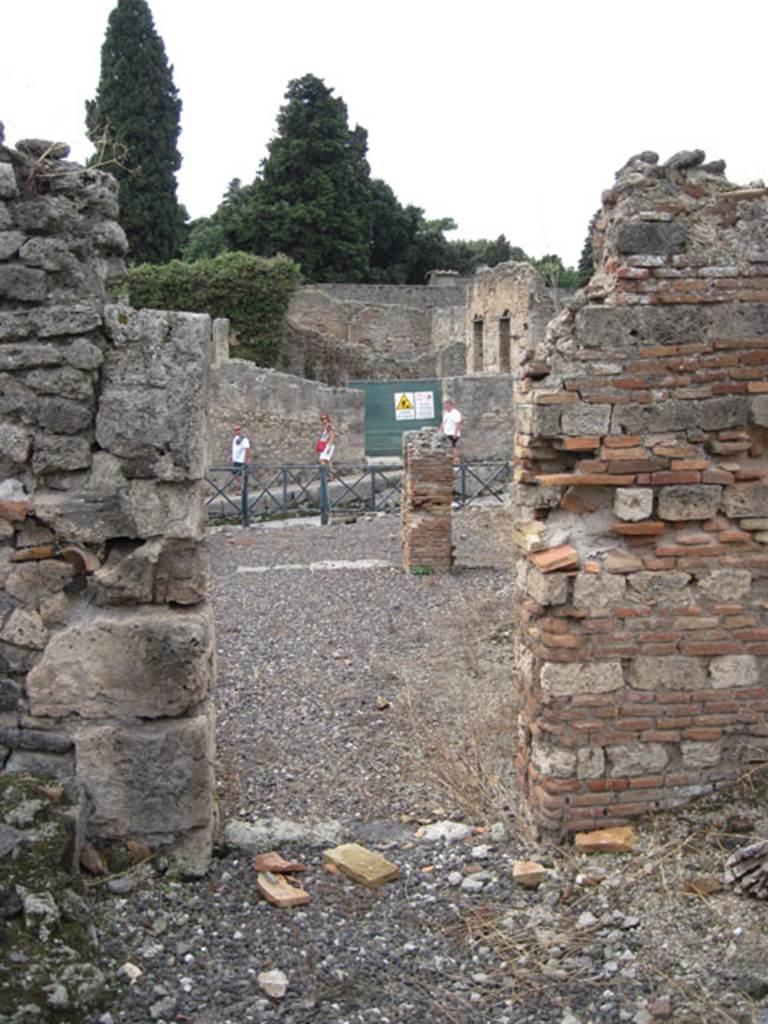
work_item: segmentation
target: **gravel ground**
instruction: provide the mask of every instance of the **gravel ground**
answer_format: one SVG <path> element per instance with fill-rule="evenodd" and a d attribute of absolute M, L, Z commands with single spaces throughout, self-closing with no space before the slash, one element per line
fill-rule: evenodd
<path fill-rule="evenodd" d="M 306 523 L 275 528 L 219 529 L 211 534 L 219 660 L 217 691 L 220 799 L 225 819 L 277 828 L 272 818 L 289 819 L 305 829 L 300 840 L 281 845 L 283 855 L 308 864 L 300 882 L 312 897 L 307 908 L 277 910 L 257 895 L 252 855 L 223 841 L 206 880 L 181 884 L 148 867 L 96 889 L 104 955 L 113 957 L 117 993 L 101 1024 L 286 1022 L 328 1024 L 457 1022 L 461 1024 L 648 1024 L 652 1021 L 768 1023 L 768 934 L 765 905 L 721 891 L 704 897 L 696 880 L 716 884 L 729 848 L 743 841 L 726 822 L 736 812 L 756 835 L 768 835 L 764 786 L 757 775 L 726 803 L 698 804 L 696 809 L 639 823 L 636 853 L 596 857 L 529 845 L 516 827 L 510 755 L 514 747 L 514 676 L 511 658 L 513 585 L 505 565 L 503 519 L 492 509 L 457 516 L 457 571 L 448 577 L 412 577 L 400 572 L 399 521 L 385 516 L 322 528 Z M 401 868 L 401 880 L 372 891 L 323 869 L 321 822 L 341 838 L 376 848 Z M 535 855 L 550 869 L 540 888 L 526 890 L 512 884 L 512 860 Z M 266 996 L 257 977 L 272 968 L 284 972 L 289 986 L 281 999 Z M 430 823 L 448 820 L 466 834 L 451 841 L 431 838 Z M 132 984 L 116 970 L 127 959 L 142 971 Z"/>

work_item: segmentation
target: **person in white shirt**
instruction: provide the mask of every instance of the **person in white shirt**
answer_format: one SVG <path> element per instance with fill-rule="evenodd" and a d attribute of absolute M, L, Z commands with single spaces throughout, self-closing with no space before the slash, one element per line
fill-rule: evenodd
<path fill-rule="evenodd" d="M 233 429 L 233 435 L 231 447 L 230 463 L 233 469 L 233 475 L 237 489 L 242 488 L 242 477 L 243 467 L 250 461 L 251 453 L 251 445 L 249 439 L 242 432 L 242 426 L 235 426 Z"/>
<path fill-rule="evenodd" d="M 440 428 L 443 433 L 449 438 L 452 446 L 452 461 L 455 466 L 458 462 L 457 444 L 461 434 L 462 416 L 459 410 L 454 406 L 452 402 L 447 400 L 444 404 L 443 416 Z"/>

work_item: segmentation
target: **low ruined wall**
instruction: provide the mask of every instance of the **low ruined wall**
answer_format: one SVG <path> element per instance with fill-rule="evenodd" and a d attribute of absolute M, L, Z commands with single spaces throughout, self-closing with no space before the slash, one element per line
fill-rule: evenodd
<path fill-rule="evenodd" d="M 141 839 L 154 847 L 167 847 L 184 870 L 200 873 L 207 865 L 214 827 L 213 724 L 209 695 L 214 673 L 213 626 L 206 596 L 208 573 L 201 541 L 203 480 L 207 463 L 207 405 L 209 369 L 214 353 L 210 318 L 200 315 L 133 310 L 105 303 L 109 288 L 124 275 L 125 236 L 117 222 L 117 188 L 111 176 L 66 162 L 67 147 L 31 142 L 0 150 L 0 612 L 0 758 L 4 772 L 43 770 L 60 777 L 73 776 L 87 799 L 89 836 L 113 840 Z"/>
<path fill-rule="evenodd" d="M 680 153 L 661 167 L 652 153 L 632 158 L 606 196 L 598 224 L 602 260 L 587 292 L 551 325 L 518 389 L 517 480 L 515 537 L 519 556 L 518 675 L 523 699 L 518 766 L 531 820 L 540 828 L 556 831 L 624 823 L 638 814 L 673 806 L 732 783 L 752 760 L 768 754 L 768 483 L 768 188 L 739 189 L 724 178 L 722 164 L 703 165 L 703 153 Z"/>
<path fill-rule="evenodd" d="M 224 466 L 228 464 L 233 426 L 239 424 L 250 439 L 254 450 L 253 461 L 264 464 L 313 463 L 317 458 L 314 447 L 320 432 L 319 418 L 322 411 L 332 416 L 336 430 L 336 462 L 361 462 L 364 457 L 364 399 L 361 391 L 330 386 L 261 367 L 246 360 L 235 359 L 221 362 L 211 375 L 210 465 Z"/>

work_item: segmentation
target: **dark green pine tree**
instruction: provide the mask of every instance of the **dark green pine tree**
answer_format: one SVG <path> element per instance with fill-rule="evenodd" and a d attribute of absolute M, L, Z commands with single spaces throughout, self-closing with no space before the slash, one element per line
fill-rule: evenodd
<path fill-rule="evenodd" d="M 586 238 L 581 252 L 577 270 L 579 287 L 586 285 L 591 278 L 595 270 L 595 254 L 593 248 L 593 239 L 597 219 L 601 211 L 599 209 L 592 217 L 589 224 Z"/>
<path fill-rule="evenodd" d="M 163 263 L 178 255 L 182 232 L 183 212 L 177 200 L 175 173 L 182 162 L 177 146 L 181 105 L 163 43 L 155 29 L 152 15 L 146 0 L 119 0 L 109 16 L 105 40 L 102 47 L 100 79 L 95 99 L 86 102 L 87 134 L 98 150 L 92 162 L 107 162 L 109 171 L 118 179 L 120 188 L 120 220 L 130 243 L 129 259 L 131 263 Z"/>
<path fill-rule="evenodd" d="M 313 281 L 363 281 L 368 277 L 372 234 L 372 208 L 369 166 L 367 160 L 367 132 L 361 127 L 349 128 L 346 104 L 321 80 L 309 74 L 290 82 L 277 121 L 278 133 L 268 145 L 268 156 L 262 165 L 256 205 L 257 209 L 259 249 L 265 256 L 283 252 L 301 265 L 304 276 Z"/>

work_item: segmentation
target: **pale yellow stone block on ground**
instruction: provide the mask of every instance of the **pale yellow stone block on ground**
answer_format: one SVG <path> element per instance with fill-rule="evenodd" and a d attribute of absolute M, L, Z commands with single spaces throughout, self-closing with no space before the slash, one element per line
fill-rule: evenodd
<path fill-rule="evenodd" d="M 626 826 L 581 833 L 575 833 L 574 842 L 576 849 L 582 852 L 633 852 L 637 841 L 637 836 L 633 828 Z"/>
<path fill-rule="evenodd" d="M 388 861 L 379 854 L 356 843 L 349 843 L 324 851 L 324 859 L 348 877 L 365 885 L 370 888 L 376 888 L 388 882 L 396 880 L 400 877 L 400 870 L 398 866 Z"/>
<path fill-rule="evenodd" d="M 528 860 L 515 860 L 513 863 L 513 878 L 516 883 L 526 887 L 535 888 L 547 879 L 548 873 L 546 868 L 541 864 L 537 862 Z"/>

